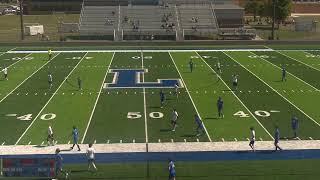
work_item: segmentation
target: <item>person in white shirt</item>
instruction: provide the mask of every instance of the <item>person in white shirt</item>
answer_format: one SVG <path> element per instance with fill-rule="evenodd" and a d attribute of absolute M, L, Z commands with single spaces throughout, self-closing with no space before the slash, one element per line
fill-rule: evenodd
<path fill-rule="evenodd" d="M 237 85 L 238 87 L 238 75 L 234 75 L 233 74 L 232 79 L 234 90 L 237 90 L 238 89 Z"/>
<path fill-rule="evenodd" d="M 176 97 L 178 98 L 179 88 L 179 84 L 177 82 L 174 86 L 175 92 Z"/>
<path fill-rule="evenodd" d="M 177 126 L 177 120 L 179 116 L 176 110 L 177 109 L 173 109 L 172 115 L 171 119 L 172 117 L 171 122 L 171 123 L 173 127 L 172 131 L 175 131 Z"/>
<path fill-rule="evenodd" d="M 219 60 L 217 63 L 217 71 L 221 74 L 222 74 L 221 65 Z"/>
<path fill-rule="evenodd" d="M 87 150 L 86 157 L 87 155 L 88 165 L 88 171 L 90 171 L 91 167 L 92 166 L 95 170 L 96 172 L 97 170 L 97 168 L 95 164 L 95 151 L 93 147 L 92 148 L 93 144 L 89 144 L 89 148 Z"/>
<path fill-rule="evenodd" d="M 2 71 L 4 74 L 4 79 L 8 80 L 8 70 L 6 66 Z"/>
<path fill-rule="evenodd" d="M 48 134 L 47 138 L 48 146 L 53 145 L 54 145 L 55 141 L 54 138 L 53 130 L 51 126 L 52 125 L 49 125 L 48 130 Z"/>
<path fill-rule="evenodd" d="M 53 85 L 53 77 L 51 73 L 48 74 L 48 81 L 50 90 L 51 89 Z"/>
<path fill-rule="evenodd" d="M 251 134 L 251 136 L 249 145 L 254 152 L 255 150 L 254 144 L 255 142 L 255 131 L 253 127 L 250 128 Z"/>

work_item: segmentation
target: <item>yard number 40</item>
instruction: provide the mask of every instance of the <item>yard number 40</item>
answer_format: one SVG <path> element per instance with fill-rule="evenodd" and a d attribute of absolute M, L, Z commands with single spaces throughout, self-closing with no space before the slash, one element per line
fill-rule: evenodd
<path fill-rule="evenodd" d="M 253 113 L 256 115 L 262 117 L 269 117 L 271 115 L 270 112 L 261 110 L 258 110 Z M 232 115 L 237 116 L 238 116 L 242 118 L 250 117 L 250 115 L 245 113 L 244 111 L 239 111 L 237 112 Z"/>
<path fill-rule="evenodd" d="M 47 113 L 49 114 L 44 114 L 40 116 L 40 119 L 43 120 L 51 120 L 56 118 L 56 114 L 52 113 Z M 21 116 L 17 117 L 18 120 L 27 121 L 33 120 L 32 119 L 32 114 L 28 114 Z"/>

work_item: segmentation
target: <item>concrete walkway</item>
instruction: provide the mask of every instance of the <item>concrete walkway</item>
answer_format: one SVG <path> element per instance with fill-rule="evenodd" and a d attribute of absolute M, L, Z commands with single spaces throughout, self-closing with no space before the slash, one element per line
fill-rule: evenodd
<path fill-rule="evenodd" d="M 251 149 L 248 145 L 249 141 L 239 141 L 237 142 L 200 142 L 172 143 L 149 143 L 148 146 L 144 143 L 139 143 L 97 144 L 93 144 L 97 154 L 98 153 L 126 153 L 147 152 L 147 148 L 149 152 L 197 152 L 216 151 L 223 152 L 246 151 L 250 151 Z M 88 146 L 87 144 L 81 144 L 81 151 L 77 151 L 76 146 L 74 150 L 70 150 L 70 145 L 65 144 L 61 144 L 53 146 L 42 146 L 28 145 L 6 146 L 0 146 L 0 155 L 21 155 L 50 154 L 54 154 L 56 148 L 60 148 L 63 154 L 74 154 L 85 153 Z M 280 141 L 280 146 L 285 150 L 313 150 L 315 149 L 320 150 L 320 140 L 293 140 L 287 141 L 283 140 L 285 141 Z M 256 150 L 274 150 L 273 141 L 256 141 Z"/>

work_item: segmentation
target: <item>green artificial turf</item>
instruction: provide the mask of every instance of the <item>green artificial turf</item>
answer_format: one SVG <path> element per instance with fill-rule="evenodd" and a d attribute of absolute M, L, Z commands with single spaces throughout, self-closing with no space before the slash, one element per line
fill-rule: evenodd
<path fill-rule="evenodd" d="M 0 114 L 2 123 L 7 125 L 0 127 L 0 143 L 13 144 L 23 135 L 18 144 L 40 144 L 45 141 L 48 125 L 52 124 L 58 144 L 71 142 L 71 134 L 72 126 L 77 126 L 80 132 L 80 139 L 86 142 L 106 143 L 157 142 L 180 142 L 209 141 L 209 137 L 214 141 L 246 141 L 250 136 L 249 127 L 255 127 L 258 139 L 271 140 L 275 127 L 279 125 L 282 138 L 290 138 L 293 133 L 291 129 L 291 116 L 296 115 L 299 119 L 299 138 L 304 139 L 319 139 L 319 112 L 316 103 L 320 97 L 317 90 L 319 83 L 315 77 L 319 76 L 317 52 L 313 51 L 304 52 L 300 51 L 259 52 L 255 51 L 199 52 L 114 52 L 104 53 L 95 52 L 89 53 L 72 52 L 58 54 L 52 61 L 48 62 L 46 53 L 38 54 L 3 54 L 0 58 L 0 66 L 9 66 L 9 81 L 0 80 Z M 160 108 L 159 88 L 111 89 L 100 89 L 103 83 L 112 83 L 115 74 L 106 72 L 115 69 L 142 69 L 142 65 L 146 70 L 144 74 L 145 82 L 156 82 L 160 79 L 180 79 L 185 85 L 180 91 L 178 99 L 174 94 L 174 88 L 163 89 L 166 95 L 166 100 L 164 108 Z M 197 138 L 194 116 L 198 111 L 208 132 Z M 173 108 L 176 108 L 180 116 L 176 133 L 171 131 L 170 121 Z M 216 101 L 220 95 L 224 101 L 224 119 L 217 118 Z M 232 74 L 239 74 L 239 90 L 232 92 Z M 54 79 L 54 86 L 50 91 L 47 79 L 48 72 L 52 72 Z M 286 82 L 281 82 L 281 68 L 284 64 L 288 72 Z M 218 60 L 222 66 L 221 80 L 216 74 Z M 78 91 L 77 80 L 79 76 L 83 82 L 83 91 Z M 188 64 L 191 58 L 194 64 L 194 69 L 191 73 Z M 28 120 L 20 120 L 16 117 L 24 118 L 31 116 Z M 7 116 L 15 113 L 17 116 Z M 27 59 L 18 59 L 27 56 Z M 132 117 L 133 113 L 137 118 Z"/>
<path fill-rule="evenodd" d="M 241 179 L 246 180 L 250 179 L 255 180 L 257 179 L 262 180 L 297 180 L 301 179 L 308 180 L 316 180 L 320 175 L 317 167 L 320 165 L 320 160 L 266 160 L 264 161 L 222 161 L 200 162 L 175 162 L 177 175 L 176 179 L 191 180 L 195 179 L 208 180 L 216 179 L 229 180 Z M 70 176 L 71 179 L 116 179 L 131 180 L 135 179 L 154 180 L 160 180 L 167 179 L 168 176 L 167 163 L 163 162 L 164 163 L 127 163 L 105 164 L 97 164 L 99 171 L 95 173 L 87 172 L 87 165 L 68 165 L 64 168 L 71 171 Z"/>

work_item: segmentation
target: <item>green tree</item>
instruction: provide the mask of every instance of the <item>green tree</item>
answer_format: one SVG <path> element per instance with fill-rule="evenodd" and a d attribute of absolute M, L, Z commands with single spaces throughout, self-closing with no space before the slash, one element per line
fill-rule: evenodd
<path fill-rule="evenodd" d="M 284 21 L 287 17 L 291 15 L 292 5 L 292 0 L 276 0 L 276 19 L 278 23 L 278 24 L 282 21 Z"/>
<path fill-rule="evenodd" d="M 251 0 L 247 1 L 247 2 L 245 6 L 245 9 L 246 13 L 250 13 L 253 14 L 254 18 L 254 21 L 256 21 L 256 16 L 258 15 L 261 4 L 261 0 Z"/>

